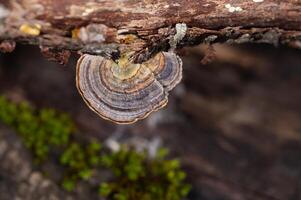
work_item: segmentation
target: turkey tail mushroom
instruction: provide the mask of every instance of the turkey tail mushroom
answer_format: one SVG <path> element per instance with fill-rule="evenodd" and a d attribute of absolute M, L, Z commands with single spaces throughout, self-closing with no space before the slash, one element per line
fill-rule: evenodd
<path fill-rule="evenodd" d="M 141 64 L 136 64 L 129 62 L 128 58 L 120 58 L 117 63 L 113 61 L 100 56 L 96 56 L 85 54 L 79 59 L 77 65 L 76 84 L 79 92 L 88 106 L 101 117 L 116 123 L 125 124 L 133 123 L 148 116 L 152 112 L 164 107 L 168 101 L 168 92 L 174 88 L 180 81 L 182 77 L 182 61 L 175 53 L 169 52 L 160 52 L 153 58 L 148 61 Z"/>

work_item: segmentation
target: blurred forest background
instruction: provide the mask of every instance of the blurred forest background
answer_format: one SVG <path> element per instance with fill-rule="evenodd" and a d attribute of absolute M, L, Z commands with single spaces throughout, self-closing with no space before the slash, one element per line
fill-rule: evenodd
<path fill-rule="evenodd" d="M 179 54 L 184 62 L 183 82 L 171 92 L 167 107 L 132 125 L 116 125 L 100 118 L 87 107 L 75 88 L 75 67 L 78 56 L 73 54 L 66 67 L 46 60 L 36 47 L 19 45 L 13 53 L 0 54 L 0 94 L 14 102 L 26 101 L 38 109 L 46 107 L 69 114 L 78 129 L 74 134 L 75 140 L 83 143 L 91 138 L 96 138 L 112 147 L 112 143 L 133 141 L 139 144 L 146 143 L 151 146 L 160 145 L 170 150 L 169 158 L 179 158 L 183 170 L 187 175 L 185 182 L 191 184 L 191 190 L 186 198 L 193 200 L 296 200 L 301 199 L 301 57 L 300 50 L 261 44 L 251 45 L 247 44 L 233 47 L 216 45 L 214 53 L 206 64 L 201 62 L 207 47 L 201 46 L 179 50 Z M 87 189 L 86 184 L 94 185 L 95 178 L 86 183 L 82 181 L 73 192 L 68 192 L 60 187 L 61 168 L 54 158 L 48 158 L 42 165 L 36 163 L 33 155 L 24 144 L 14 129 L 0 121 L 0 200 L 13 199 L 98 199 L 97 189 Z M 53 157 L 57 156 L 55 149 L 51 149 Z"/>

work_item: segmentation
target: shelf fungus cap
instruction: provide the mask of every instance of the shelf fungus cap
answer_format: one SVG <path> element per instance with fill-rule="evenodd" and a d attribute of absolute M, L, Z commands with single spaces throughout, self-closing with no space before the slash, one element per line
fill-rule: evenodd
<path fill-rule="evenodd" d="M 133 123 L 148 116 L 152 112 L 164 107 L 167 103 L 168 99 L 168 92 L 174 88 L 180 81 L 182 77 L 182 61 L 175 53 L 169 52 L 160 52 L 153 58 L 141 64 L 136 64 L 132 63 L 126 58 L 120 58 L 116 63 L 113 61 L 100 56 L 96 56 L 85 54 L 78 60 L 77 67 L 76 82 L 78 90 L 84 100 L 91 109 L 103 118 L 121 124 L 128 124 Z"/>

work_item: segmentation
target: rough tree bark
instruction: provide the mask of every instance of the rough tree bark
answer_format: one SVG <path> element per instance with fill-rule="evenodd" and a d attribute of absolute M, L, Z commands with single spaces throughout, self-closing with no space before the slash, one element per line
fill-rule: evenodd
<path fill-rule="evenodd" d="M 0 0 L 0 41 L 9 41 L 33 44 L 49 48 L 63 50 L 80 51 L 86 53 L 113 56 L 113 58 L 121 53 L 131 51 L 135 52 L 135 61 L 140 62 L 147 59 L 157 51 L 169 49 L 169 40 L 176 32 L 175 27 L 176 23 L 185 23 L 188 27 L 185 38 L 179 42 L 178 47 L 198 44 L 204 42 L 208 43 L 219 42 L 235 43 L 250 42 L 262 42 L 276 45 L 280 44 L 301 48 L 301 2 L 297 0 L 148 0 L 144 1 L 132 0 L 38 0 Z M 5 43 L 2 47 L 7 47 L 14 43 Z"/>

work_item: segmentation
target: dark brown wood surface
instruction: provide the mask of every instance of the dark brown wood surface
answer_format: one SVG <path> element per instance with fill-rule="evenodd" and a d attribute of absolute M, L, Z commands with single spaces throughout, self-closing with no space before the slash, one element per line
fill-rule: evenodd
<path fill-rule="evenodd" d="M 229 43 L 258 42 L 271 43 L 275 45 L 284 44 L 301 49 L 301 2 L 297 0 L 264 0 L 260 2 L 253 0 L 167 0 L 147 0 L 143 1 L 133 0 L 120 0 L 116 1 L 108 0 L 99 1 L 95 0 L 25 0 L 21 1 L 9 0 L 1 0 L 0 5 L 0 41 L 9 40 L 66 50 L 78 51 L 95 54 L 117 55 L 124 52 L 132 51 L 136 52 L 136 61 L 145 60 L 155 52 L 169 48 L 169 40 L 176 32 L 174 27 L 178 23 L 184 23 L 189 27 L 185 37 L 178 46 L 194 45 L 203 42 L 225 42 Z M 83 41 L 77 38 L 71 37 L 73 32 L 90 24 L 96 24 L 102 27 L 98 32 L 103 39 L 98 41 Z M 42 27 L 39 35 L 31 35 L 20 31 L 20 27 L 25 24 L 31 25 L 37 24 Z"/>

